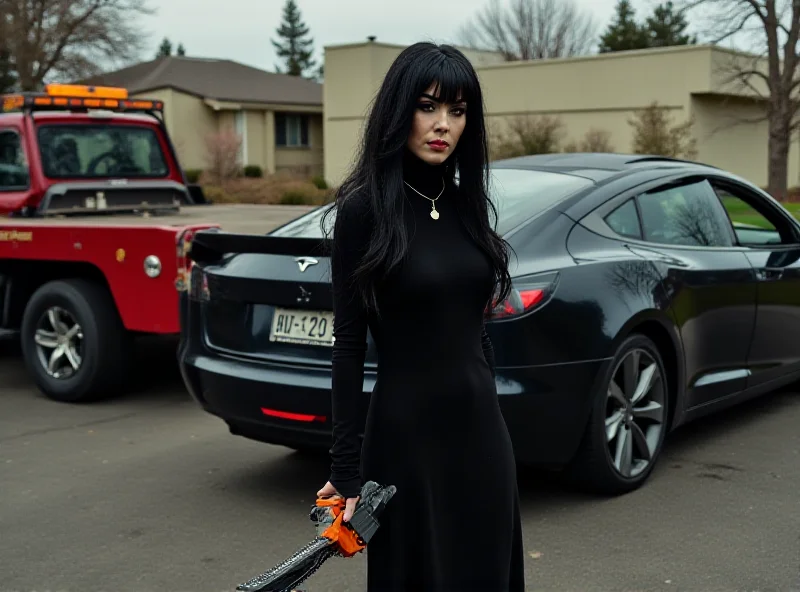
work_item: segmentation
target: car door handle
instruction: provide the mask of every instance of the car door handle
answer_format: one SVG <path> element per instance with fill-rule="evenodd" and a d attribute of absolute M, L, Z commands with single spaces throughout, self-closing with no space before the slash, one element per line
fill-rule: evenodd
<path fill-rule="evenodd" d="M 784 269 L 782 268 L 764 268 L 757 270 L 756 274 L 758 279 L 761 281 L 774 281 L 779 280 L 783 277 Z"/>

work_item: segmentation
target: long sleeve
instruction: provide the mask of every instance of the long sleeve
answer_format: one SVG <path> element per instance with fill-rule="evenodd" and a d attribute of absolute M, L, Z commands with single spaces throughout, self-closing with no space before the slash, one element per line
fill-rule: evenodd
<path fill-rule="evenodd" d="M 491 369 L 492 377 L 496 376 L 495 359 L 494 351 L 492 343 L 484 324 L 481 337 L 482 349 L 487 363 Z"/>
<path fill-rule="evenodd" d="M 358 496 L 361 488 L 360 461 L 359 405 L 362 399 L 367 330 L 367 312 L 354 286 L 352 275 L 358 265 L 369 237 L 370 227 L 362 212 L 364 208 L 350 200 L 341 205 L 337 212 L 333 238 L 334 246 L 331 262 L 331 273 L 333 290 L 334 342 L 332 354 L 332 407 L 333 443 L 330 451 L 331 459 L 331 482 L 338 492 L 347 498 Z"/>

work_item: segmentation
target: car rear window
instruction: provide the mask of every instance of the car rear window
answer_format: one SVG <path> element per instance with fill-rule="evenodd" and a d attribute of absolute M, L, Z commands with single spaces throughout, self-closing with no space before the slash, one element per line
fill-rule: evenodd
<path fill-rule="evenodd" d="M 498 219 L 497 230 L 501 235 L 527 220 L 541 213 L 572 195 L 592 185 L 593 181 L 586 178 L 562 173 L 517 169 L 490 169 L 489 193 L 498 210 Z"/>
<path fill-rule="evenodd" d="M 524 221 L 537 215 L 577 192 L 590 186 L 594 183 L 587 178 L 559 173 L 518 169 L 490 169 L 489 191 L 498 211 L 497 231 L 502 235 Z M 274 236 L 286 236 L 308 238 L 323 238 L 320 226 L 321 217 L 327 206 L 314 211 L 273 232 Z M 328 225 L 333 224 L 333 216 L 329 216 Z"/>
<path fill-rule="evenodd" d="M 97 179 L 127 177 L 164 177 L 168 175 L 168 167 L 155 130 L 144 126 L 124 125 L 85 125 L 53 124 L 41 126 L 38 131 L 38 139 L 44 172 L 48 178 L 80 178 Z"/>

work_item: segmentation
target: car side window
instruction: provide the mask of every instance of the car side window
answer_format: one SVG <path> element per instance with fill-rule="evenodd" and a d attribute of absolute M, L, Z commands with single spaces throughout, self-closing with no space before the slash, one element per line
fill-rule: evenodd
<path fill-rule="evenodd" d="M 705 180 L 654 189 L 642 194 L 637 197 L 643 228 L 644 240 L 657 243 L 688 246 L 725 247 L 734 245 L 728 218 L 710 183 Z"/>
<path fill-rule="evenodd" d="M 27 189 L 29 185 L 29 175 L 28 168 L 20 137 L 16 131 L 0 129 L 0 191 L 17 191 Z"/>
<path fill-rule="evenodd" d="M 752 205 L 757 196 L 753 196 L 748 199 L 744 199 L 742 194 L 735 193 L 726 187 L 716 186 L 714 188 L 727 214 L 739 244 L 743 246 L 760 246 L 778 244 L 789 244 L 797 242 L 792 232 L 788 229 L 785 221 L 773 214 L 765 214 L 766 208 L 757 209 Z"/>
<path fill-rule="evenodd" d="M 604 218 L 607 225 L 618 235 L 633 238 L 642 239 L 642 232 L 639 217 L 634 199 L 631 198 L 614 210 Z"/>

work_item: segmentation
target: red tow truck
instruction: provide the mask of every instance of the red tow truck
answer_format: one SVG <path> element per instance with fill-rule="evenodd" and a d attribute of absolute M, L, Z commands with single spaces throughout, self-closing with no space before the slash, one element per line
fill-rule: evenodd
<path fill-rule="evenodd" d="M 219 226 L 219 220 L 251 226 L 257 217 L 245 207 L 207 205 L 200 188 L 188 184 L 165 126 L 162 101 L 130 98 L 126 89 L 72 85 L 48 85 L 43 92 L 0 95 L 0 333 L 20 339 L 24 362 L 37 387 L 52 400 L 79 402 L 112 395 L 124 387 L 132 365 L 131 345 L 138 334 L 179 334 L 179 291 L 185 290 L 188 270 L 186 256 L 195 231 Z M 279 215 L 278 224 L 298 215 L 291 207 Z M 267 216 L 262 216 L 263 232 L 269 230 Z"/>

